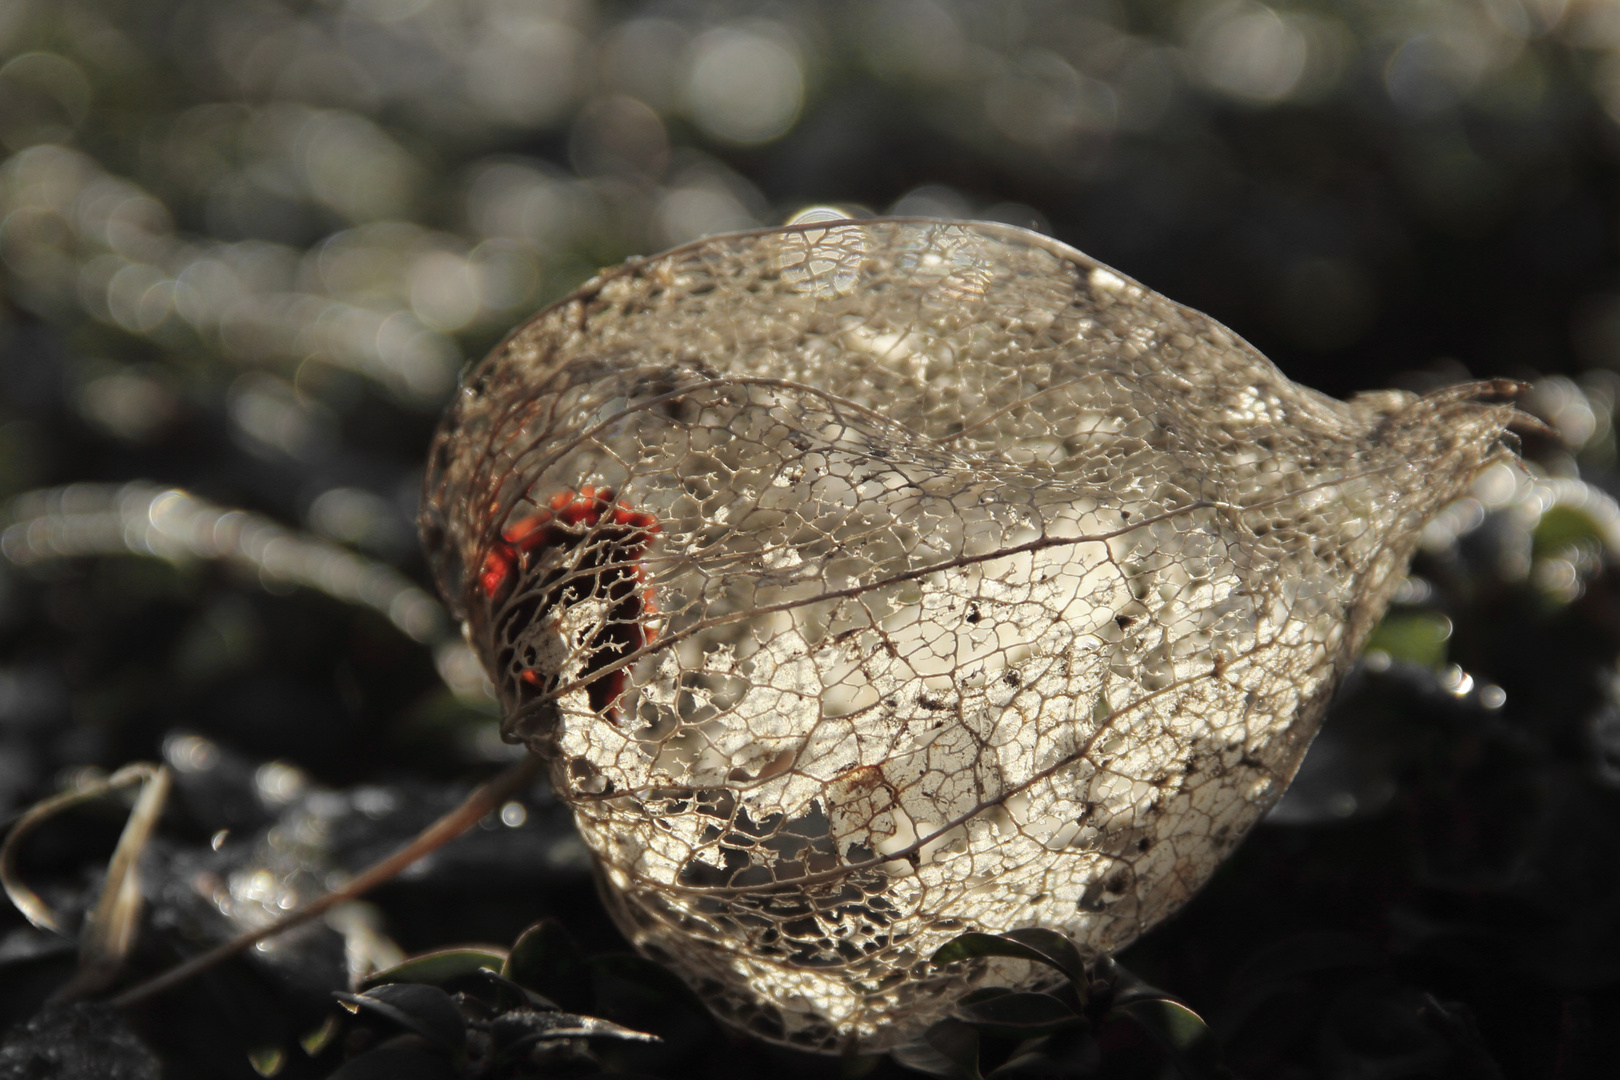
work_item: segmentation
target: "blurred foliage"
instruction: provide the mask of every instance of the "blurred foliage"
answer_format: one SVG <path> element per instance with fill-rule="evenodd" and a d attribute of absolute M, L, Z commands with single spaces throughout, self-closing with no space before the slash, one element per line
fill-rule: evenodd
<path fill-rule="evenodd" d="M 1527 404 L 1562 439 L 1529 438 L 1539 480 L 1495 470 L 1430 527 L 1414 575 L 1284 801 L 1185 913 L 1122 958 L 1208 1018 L 1226 1068 L 1251 1077 L 1601 1076 L 1620 1017 L 1620 616 L 1611 561 L 1620 550 L 1615 405 L 1620 396 L 1620 5 L 1610 0 L 1137 0 L 809 0 L 768 4 L 562 0 L 9 0 L 0 13 L 0 496 L 94 480 L 12 505 L 0 560 L 0 814 L 140 759 L 165 759 L 178 788 L 147 858 L 148 916 L 125 982 L 212 943 L 389 849 L 509 755 L 465 656 L 408 584 L 424 580 L 412 535 L 422 448 L 462 362 L 602 264 L 829 201 L 859 211 L 997 218 L 1044 229 L 1237 329 L 1299 380 L 1340 395 L 1393 383 L 1419 389 L 1474 373 L 1535 379 Z M 340 1065 L 341 1039 L 307 1052 L 337 989 L 412 950 L 515 937 L 538 917 L 555 916 L 577 937 L 594 995 L 539 986 L 564 1007 L 665 1036 L 660 1055 L 608 1066 L 677 1075 L 901 1075 L 895 1062 L 809 1060 L 733 1040 L 700 1017 L 670 1032 L 656 976 L 610 959 L 622 946 L 596 901 L 565 815 L 537 790 L 345 922 L 252 956 L 128 1018 L 174 1076 L 324 1076 Z M 0 1072 L 82 1046 L 109 1045 L 106 1072 L 151 1073 L 119 1023 L 95 1012 L 36 1011 L 73 972 L 72 946 L 0 912 L 0 1024 L 11 1024 Z M 70 921 L 92 905 L 122 814 L 86 806 L 31 838 L 20 868 Z M 1019 1074 L 1160 1075 L 1162 1058 L 1079 1051 Z M 379 604 L 371 580 L 394 582 L 415 608 Z M 178 532 L 167 485 L 195 496 Z"/>
<path fill-rule="evenodd" d="M 1007 957 L 1054 969 L 1064 980 L 1047 991 L 1017 992 L 994 986 L 980 988 L 963 997 L 952 1016 L 931 1026 L 920 1038 L 892 1055 L 905 1066 L 945 1080 L 1012 1080 L 1019 1077 L 1078 1077 L 1149 1074 L 1168 1068 L 1189 1080 L 1211 1080 L 1232 1075 L 1220 1063 L 1216 1037 L 1202 1018 L 1164 992 L 1146 984 L 1108 957 L 1086 962 L 1074 943 L 1053 931 L 1031 928 L 1000 935 L 965 933 L 934 953 L 931 964 L 970 963 L 979 958 Z"/>

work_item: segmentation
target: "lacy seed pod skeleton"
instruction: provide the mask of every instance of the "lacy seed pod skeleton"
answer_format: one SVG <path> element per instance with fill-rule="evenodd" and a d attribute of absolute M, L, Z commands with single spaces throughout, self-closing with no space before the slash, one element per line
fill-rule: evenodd
<path fill-rule="evenodd" d="M 439 432 L 430 462 L 422 529 L 442 591 L 463 618 L 505 706 L 505 733 L 542 752 L 595 857 L 612 914 L 638 947 L 675 968 L 727 1019 L 767 1038 L 814 1050 L 884 1049 L 913 1036 L 979 981 L 1037 986 L 1046 974 L 1014 959 L 931 967 L 926 958 L 961 931 L 1048 926 L 1097 951 L 1119 949 L 1186 901 L 1291 780 L 1337 681 L 1384 610 L 1427 518 L 1502 454 L 1512 384 L 1478 384 L 1421 397 L 1391 390 L 1341 402 L 1294 384 L 1226 328 L 1045 237 L 993 224 L 879 220 L 814 224 L 715 238 L 610 270 L 517 330 L 471 373 Z"/>

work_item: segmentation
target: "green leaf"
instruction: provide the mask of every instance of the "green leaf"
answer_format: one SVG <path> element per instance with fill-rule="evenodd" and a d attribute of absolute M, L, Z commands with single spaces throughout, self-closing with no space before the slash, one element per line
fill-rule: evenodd
<path fill-rule="evenodd" d="M 475 974 L 494 990 L 498 1009 L 528 1008 L 543 1011 L 561 1011 L 559 1005 L 551 999 L 486 968 L 481 968 Z"/>
<path fill-rule="evenodd" d="M 592 1004 L 589 974 L 580 951 L 572 938 L 557 920 L 548 918 L 526 929 L 513 945 L 499 973 L 506 978 L 555 1001 L 566 1008 L 585 1008 Z"/>
<path fill-rule="evenodd" d="M 1052 967 L 1068 975 L 1079 993 L 1084 993 L 1085 984 L 1083 967 L 1072 944 L 1051 932 L 1032 928 L 1003 935 L 993 935 L 976 932 L 964 933 L 943 946 L 929 958 L 932 964 L 956 963 L 976 958 L 996 956 L 1022 959 Z M 1059 939 L 1067 949 L 1047 939 L 1046 935 Z"/>
<path fill-rule="evenodd" d="M 267 1080 L 274 1077 L 282 1071 L 287 1059 L 285 1048 L 274 1044 L 248 1049 L 247 1054 L 250 1065 L 257 1074 Z"/>
<path fill-rule="evenodd" d="M 1038 927 L 1026 927 L 1009 931 L 999 936 L 1030 947 L 1048 958 L 1046 962 L 1057 967 L 1069 976 L 1077 991 L 1083 993 L 1087 981 L 1084 961 L 1072 940 L 1054 930 Z"/>
<path fill-rule="evenodd" d="M 978 1065 L 979 1033 L 974 1027 L 955 1019 L 947 1019 L 932 1025 L 919 1039 L 891 1051 L 892 1058 L 904 1067 L 944 1080 L 982 1080 Z"/>
<path fill-rule="evenodd" d="M 1008 992 L 986 996 L 970 995 L 957 1005 L 954 1014 L 955 1018 L 972 1025 L 984 1034 L 1017 1039 L 1033 1038 L 1077 1025 L 1082 1020 L 1067 1004 L 1052 995 L 1035 992 Z"/>
<path fill-rule="evenodd" d="M 376 987 L 361 994 L 334 992 L 335 997 L 366 1012 L 385 1018 L 418 1035 L 453 1056 L 458 1055 L 465 1049 L 466 1023 L 460 1011 L 449 995 L 436 987 L 417 983 L 395 983 Z"/>
<path fill-rule="evenodd" d="M 706 1014 L 706 1008 L 688 985 L 666 967 L 640 956 L 626 953 L 615 953 L 591 956 L 585 965 L 601 993 L 604 983 L 612 983 L 634 988 L 641 999 L 666 1007 L 672 1004 L 687 1006 L 700 1013 Z"/>
<path fill-rule="evenodd" d="M 658 1036 L 624 1027 L 603 1019 L 563 1012 L 519 1009 L 502 1013 L 491 1021 L 490 1033 L 502 1059 L 513 1059 L 536 1042 L 576 1038 L 605 1038 L 635 1042 L 662 1042 Z"/>
<path fill-rule="evenodd" d="M 299 1037 L 300 1045 L 308 1057 L 317 1057 L 332 1043 L 342 1031 L 344 1026 L 339 1015 L 327 1015 L 321 1026 Z"/>
<path fill-rule="evenodd" d="M 1453 629 L 1451 622 L 1446 616 L 1435 612 L 1414 612 L 1386 616 L 1376 627 L 1366 646 L 1367 651 L 1379 650 L 1394 658 L 1427 667 L 1436 668 L 1446 663 L 1447 644 Z"/>
<path fill-rule="evenodd" d="M 1188 1007 L 1167 998 L 1142 998 L 1116 1006 L 1111 1012 L 1131 1019 L 1165 1049 L 1174 1064 L 1187 1080 L 1211 1080 L 1219 1076 L 1219 1050 L 1214 1034 L 1200 1017 Z"/>
<path fill-rule="evenodd" d="M 1110 985 L 1109 1005 L 1111 1009 L 1133 1001 L 1171 999 L 1172 994 L 1147 982 L 1133 972 L 1121 965 L 1111 955 L 1098 958 L 1094 966 L 1094 977 Z"/>
<path fill-rule="evenodd" d="M 417 983 L 437 986 L 473 975 L 480 969 L 501 972 L 507 958 L 505 951 L 496 946 L 467 946 L 435 951 L 412 957 L 393 967 L 374 973 L 361 983 L 362 990 L 393 983 Z"/>
<path fill-rule="evenodd" d="M 1601 550 L 1605 543 L 1604 530 L 1595 518 L 1583 509 L 1567 505 L 1554 505 L 1542 514 L 1532 533 L 1533 558 L 1539 559 L 1557 556 L 1584 543 Z"/>

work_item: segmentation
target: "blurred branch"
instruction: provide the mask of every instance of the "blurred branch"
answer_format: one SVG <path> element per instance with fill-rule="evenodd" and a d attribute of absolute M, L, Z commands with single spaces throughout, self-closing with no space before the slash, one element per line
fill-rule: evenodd
<path fill-rule="evenodd" d="M 222 560 L 255 571 L 264 583 L 311 588 L 340 601 L 377 611 L 406 636 L 433 649 L 436 668 L 450 689 L 463 698 L 487 698 L 489 693 L 475 662 L 439 602 L 392 566 L 364 557 L 342 546 L 287 527 L 260 514 L 219 507 L 182 490 L 136 481 L 121 485 L 84 483 L 26 493 L 16 498 L 9 507 L 10 524 L 0 533 L 0 553 L 15 565 L 26 566 L 54 559 L 134 554 L 178 564 L 196 560 Z"/>

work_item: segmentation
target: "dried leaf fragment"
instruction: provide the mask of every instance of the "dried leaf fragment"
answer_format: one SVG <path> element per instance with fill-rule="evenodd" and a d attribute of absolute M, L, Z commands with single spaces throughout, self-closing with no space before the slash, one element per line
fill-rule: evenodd
<path fill-rule="evenodd" d="M 960 932 L 1048 927 L 1100 951 L 1119 949 L 1185 902 L 1290 781 L 1333 688 L 1386 606 L 1426 520 L 1504 450 L 1511 384 L 1479 384 L 1421 397 L 1391 390 L 1343 403 L 1297 385 L 1224 327 L 1045 237 L 993 224 L 881 220 L 814 224 L 712 239 L 609 271 L 514 332 L 467 380 L 434 442 L 422 526 L 439 581 L 501 693 L 508 735 L 543 751 L 597 861 L 616 919 L 642 950 L 675 966 L 722 1016 L 765 1037 L 813 1049 L 884 1049 L 913 1037 L 984 980 L 1038 989 L 1051 973 L 1006 957 L 932 969 L 925 960 Z"/>

